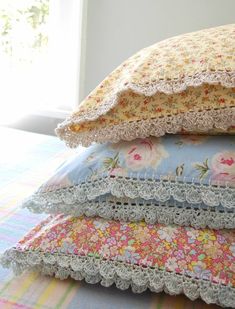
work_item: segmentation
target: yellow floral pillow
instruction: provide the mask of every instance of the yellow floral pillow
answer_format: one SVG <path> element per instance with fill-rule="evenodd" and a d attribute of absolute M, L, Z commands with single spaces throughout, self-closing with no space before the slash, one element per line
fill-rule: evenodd
<path fill-rule="evenodd" d="M 117 142 L 121 140 L 131 140 L 138 137 L 161 136 L 167 133 L 206 133 L 215 134 L 224 133 L 235 134 L 235 24 L 233 24 L 182 35 L 165 40 L 140 51 L 126 61 L 115 70 L 80 104 L 78 108 L 68 119 L 58 126 L 56 132 L 58 136 L 66 141 L 69 146 L 74 147 L 80 144 L 87 146 L 93 142 Z"/>

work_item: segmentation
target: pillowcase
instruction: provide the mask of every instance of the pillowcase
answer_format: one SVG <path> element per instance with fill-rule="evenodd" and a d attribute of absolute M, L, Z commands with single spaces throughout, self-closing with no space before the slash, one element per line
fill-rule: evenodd
<path fill-rule="evenodd" d="M 87 146 L 94 142 L 117 142 L 121 140 L 131 140 L 151 136 L 161 136 L 167 133 L 208 133 L 212 134 L 225 133 L 235 133 L 235 24 L 232 24 L 182 35 L 165 40 L 142 50 L 127 60 L 115 70 L 81 103 L 76 111 L 64 122 L 57 127 L 56 134 L 71 147 L 75 147 L 79 144 Z"/>
<path fill-rule="evenodd" d="M 184 225 L 192 225 L 196 227 L 227 228 L 235 228 L 235 142 L 233 136 L 187 136 L 169 135 L 162 138 L 153 138 L 139 139 L 129 142 L 121 142 L 116 144 L 94 145 L 80 151 L 71 158 L 62 164 L 51 178 L 38 189 L 23 205 L 34 212 L 63 213 L 78 216 L 84 214 L 90 216 L 98 215 L 104 218 L 135 221 L 144 219 L 149 223 L 161 222 L 166 224 L 173 223 Z"/>
<path fill-rule="evenodd" d="M 199 230 L 192 228 L 185 228 L 177 226 L 149 225 L 142 222 L 136 223 L 122 223 L 115 221 L 108 221 L 99 218 L 75 217 L 59 215 L 47 219 L 37 226 L 14 247 L 5 252 L 1 260 L 2 265 L 6 267 L 12 267 L 15 272 L 19 273 L 27 269 L 40 271 L 42 274 L 54 276 L 61 279 L 65 279 L 70 276 L 76 280 L 84 279 L 89 283 L 96 283 L 101 282 L 102 286 L 108 287 L 115 283 L 117 287 L 123 290 L 132 287 L 133 292 L 140 293 L 148 288 L 155 293 L 163 290 L 167 293 L 174 295 L 183 293 L 192 300 L 201 297 L 206 303 L 214 303 L 224 306 L 235 308 L 235 232 L 226 230 L 217 231 L 205 229 Z"/>

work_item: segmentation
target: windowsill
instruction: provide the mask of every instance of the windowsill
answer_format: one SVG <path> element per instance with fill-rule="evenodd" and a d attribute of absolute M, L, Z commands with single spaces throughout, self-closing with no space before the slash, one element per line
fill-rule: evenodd
<path fill-rule="evenodd" d="M 71 111 L 66 110 L 52 109 L 50 110 L 38 110 L 34 112 L 31 112 L 31 115 L 38 116 L 53 118 L 59 119 L 63 120 L 64 119 L 70 115 Z"/>
<path fill-rule="evenodd" d="M 51 112 L 34 113 L 29 114 L 25 116 L 23 116 L 15 121 L 8 124 L 3 124 L 3 126 L 17 129 L 25 131 L 33 132 L 48 135 L 55 135 L 55 129 L 59 123 L 63 121 L 65 117 L 69 114 L 68 112 L 64 113 L 60 112 L 56 113 L 51 111 Z"/>

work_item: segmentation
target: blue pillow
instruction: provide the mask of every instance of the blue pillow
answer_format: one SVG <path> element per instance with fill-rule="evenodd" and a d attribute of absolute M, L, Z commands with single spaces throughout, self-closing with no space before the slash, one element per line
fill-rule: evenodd
<path fill-rule="evenodd" d="M 191 225 L 197 227 L 224 228 L 235 228 L 235 136 L 205 136 L 169 135 L 161 138 L 153 138 L 137 139 L 130 142 L 120 142 L 116 144 L 94 145 L 77 152 L 74 156 L 62 164 L 51 178 L 38 189 L 23 205 L 34 212 L 63 213 L 78 216 L 84 214 L 88 216 L 99 216 L 110 219 L 137 221 L 144 219 L 148 224 L 158 222 L 167 224 L 174 223 L 181 225 Z"/>

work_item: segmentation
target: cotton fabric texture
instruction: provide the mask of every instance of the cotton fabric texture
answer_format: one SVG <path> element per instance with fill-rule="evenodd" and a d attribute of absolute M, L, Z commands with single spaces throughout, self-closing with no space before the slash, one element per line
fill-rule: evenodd
<path fill-rule="evenodd" d="M 100 218 L 74 217 L 59 215 L 54 217 L 50 217 L 38 225 L 30 232 L 13 248 L 6 251 L 1 261 L 5 267 L 12 267 L 17 274 L 28 269 L 38 270 L 43 274 L 55 276 L 56 278 L 65 279 L 70 276 L 76 280 L 84 279 L 89 283 L 101 282 L 102 285 L 107 287 L 115 283 L 117 287 L 123 290 L 132 287 L 133 292 L 140 293 L 148 288 L 155 293 L 163 290 L 167 293 L 174 295 L 183 293 L 192 300 L 200 297 L 208 303 L 214 303 L 224 306 L 235 308 L 235 236 L 234 231 L 223 230 L 219 231 L 204 229 L 185 228 L 177 226 L 149 225 L 143 222 L 139 223 L 122 223 L 115 221 L 108 221 Z"/>
<path fill-rule="evenodd" d="M 144 220 L 148 223 L 160 222 L 165 224 L 174 223 L 181 225 L 191 225 L 196 227 L 235 228 L 235 141 L 233 136 L 190 136 L 170 135 L 163 138 L 151 138 L 139 139 L 129 142 L 120 142 L 116 144 L 93 145 L 86 149 L 79 150 L 73 157 L 63 163 L 49 180 L 45 183 L 22 205 L 37 213 L 43 212 L 56 214 L 63 213 L 75 216 L 85 215 L 90 216 L 99 216 L 109 219 L 129 221 L 137 221 Z"/>
<path fill-rule="evenodd" d="M 65 161 L 37 191 L 24 202 L 23 206 L 34 212 L 51 214 L 48 218 L 41 222 L 15 245 L 4 253 L 0 260 L 4 267 L 12 268 L 16 274 L 30 269 L 62 279 L 70 277 L 79 280 L 85 279 L 89 283 L 100 283 L 107 287 L 113 284 L 123 290 L 131 287 L 134 293 L 141 293 L 148 288 L 154 292 L 164 292 L 175 295 L 183 293 L 192 300 L 199 297 L 208 303 L 235 308 L 235 96 L 235 25 L 227 25 L 170 38 L 140 51 L 117 68 L 85 99 L 74 113 L 57 128 L 56 133 L 71 147 L 82 145 L 90 147 L 77 149 L 74 156 Z"/>
<path fill-rule="evenodd" d="M 59 125 L 56 131 L 59 137 L 67 142 L 68 146 L 75 147 L 80 144 L 87 146 L 94 142 L 102 143 L 107 142 L 117 142 L 121 140 L 129 140 L 151 136 L 161 136 L 167 133 L 198 133 L 202 134 L 235 133 L 235 24 L 232 24 L 186 34 L 168 39 L 146 48 L 129 58 L 115 70 L 99 85 L 90 93 L 69 118 Z"/>

